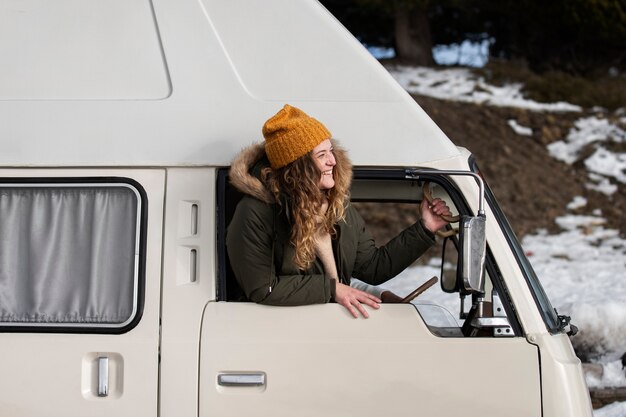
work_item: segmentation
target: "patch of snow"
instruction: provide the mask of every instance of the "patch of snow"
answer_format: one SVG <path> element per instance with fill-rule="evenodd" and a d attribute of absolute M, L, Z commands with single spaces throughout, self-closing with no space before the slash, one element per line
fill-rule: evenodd
<path fill-rule="evenodd" d="M 586 206 L 588 202 L 587 199 L 581 196 L 577 196 L 565 207 L 569 210 L 575 210 Z"/>
<path fill-rule="evenodd" d="M 487 63 L 489 55 L 489 48 L 493 40 L 486 39 L 480 42 L 473 42 L 466 40 L 460 44 L 440 45 L 433 46 L 433 58 L 438 65 L 459 65 L 473 67 L 483 67 Z"/>
<path fill-rule="evenodd" d="M 394 58 L 396 54 L 394 48 L 378 46 L 363 44 L 363 45 L 368 51 L 373 56 L 377 59 L 387 59 Z"/>
<path fill-rule="evenodd" d="M 532 136 L 533 131 L 532 128 L 527 127 L 519 125 L 516 120 L 512 119 L 511 119 L 507 121 L 509 125 L 516 134 L 524 136 Z"/>
<path fill-rule="evenodd" d="M 548 148 L 552 156 L 569 164 L 571 164 L 577 161 L 580 151 L 590 144 L 597 142 L 603 142 L 609 140 L 609 138 L 614 137 L 620 142 L 623 138 L 625 133 L 618 127 L 612 124 L 606 119 L 601 119 L 594 116 L 581 118 L 577 120 L 564 141 L 558 141 L 549 145 Z"/>
<path fill-rule="evenodd" d="M 595 409 L 593 413 L 594 417 L 626 417 L 626 402 L 616 402 L 606 406 L 596 410 Z"/>
<path fill-rule="evenodd" d="M 609 177 L 626 184 L 626 153 L 612 152 L 605 145 L 609 143 L 622 143 L 626 141 L 626 132 L 618 126 L 605 119 L 594 116 L 578 119 L 564 141 L 558 141 L 548 145 L 548 151 L 555 158 L 568 164 L 572 164 L 578 161 L 583 150 L 591 145 L 595 151 L 585 159 L 584 163 L 590 174 L 597 174 L 591 179 L 599 184 L 593 185 L 588 185 L 588 188 L 595 189 L 608 195 L 612 194 L 618 188 L 609 186 L 602 178 Z"/>
<path fill-rule="evenodd" d="M 597 191 L 609 196 L 615 193 L 618 189 L 617 185 L 611 183 L 609 179 L 600 175 L 592 173 L 588 174 L 589 179 L 593 181 L 593 183 L 586 183 L 586 188 Z"/>
<path fill-rule="evenodd" d="M 613 360 L 608 359 L 606 363 L 603 364 L 603 371 L 601 377 L 598 376 L 591 373 L 586 373 L 585 378 L 588 386 L 596 388 L 606 388 L 626 386 L 626 382 L 625 371 L 622 366 L 621 359 Z"/>
<path fill-rule="evenodd" d="M 562 229 L 567 230 L 574 230 L 578 228 L 587 227 L 593 227 L 598 226 L 603 224 L 607 221 L 602 218 L 594 216 L 574 215 L 568 215 L 566 216 L 557 217 L 555 221 Z"/>
<path fill-rule="evenodd" d="M 595 173 L 609 177 L 613 177 L 618 181 L 626 184 L 626 153 L 617 153 L 609 151 L 603 147 L 599 147 L 595 152 L 595 153 L 585 160 L 585 165 L 588 170 Z"/>
<path fill-rule="evenodd" d="M 539 111 L 571 111 L 580 112 L 582 107 L 563 102 L 551 103 L 541 103 L 524 98 L 521 90 L 523 85 L 518 83 L 507 84 L 500 87 L 489 84 L 481 77 L 475 75 L 469 69 L 463 68 L 436 69 L 424 67 L 397 66 L 388 70 L 390 73 L 402 87 L 411 93 L 429 96 L 442 99 L 507 107 L 516 107 Z"/>
<path fill-rule="evenodd" d="M 600 175 L 589 174 L 589 179 L 597 182 L 593 183 L 588 183 L 584 185 L 587 189 L 596 191 L 603 194 L 609 195 L 613 195 L 617 190 L 617 185 L 611 183 L 608 178 L 601 177 Z"/>

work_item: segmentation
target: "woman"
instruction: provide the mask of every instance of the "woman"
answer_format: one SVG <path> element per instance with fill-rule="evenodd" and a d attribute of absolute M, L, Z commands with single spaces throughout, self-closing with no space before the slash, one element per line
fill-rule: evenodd
<path fill-rule="evenodd" d="M 436 198 L 430 206 L 424 202 L 420 206 L 421 220 L 406 229 L 384 246 L 377 248 L 372 237 L 365 229 L 363 219 L 349 202 L 349 190 L 353 169 L 344 151 L 331 140 L 331 135 L 324 125 L 295 107 L 287 105 L 263 125 L 264 142 L 247 148 L 233 161 L 230 173 L 231 183 L 245 195 L 237 207 L 227 232 L 227 249 L 235 276 L 248 299 L 255 302 L 273 305 L 297 305 L 336 302 L 347 308 L 354 317 L 358 317 L 357 309 L 365 318 L 369 316 L 362 304 L 379 309 L 380 298 L 350 287 L 350 278 L 354 277 L 373 285 L 381 284 L 404 270 L 434 243 L 434 233 L 447 224 L 439 215 L 451 213 L 444 202 Z"/>

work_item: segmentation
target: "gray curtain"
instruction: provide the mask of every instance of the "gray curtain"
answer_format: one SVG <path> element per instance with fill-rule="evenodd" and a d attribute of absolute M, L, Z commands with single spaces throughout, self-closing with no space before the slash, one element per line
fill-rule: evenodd
<path fill-rule="evenodd" d="M 95 184 L 88 186 L 65 185 L 59 186 L 9 186 L 0 183 L 0 325 L 69 325 L 120 326 L 132 319 L 136 309 L 136 295 L 138 255 L 138 198 L 133 190 L 124 186 L 104 186 Z"/>

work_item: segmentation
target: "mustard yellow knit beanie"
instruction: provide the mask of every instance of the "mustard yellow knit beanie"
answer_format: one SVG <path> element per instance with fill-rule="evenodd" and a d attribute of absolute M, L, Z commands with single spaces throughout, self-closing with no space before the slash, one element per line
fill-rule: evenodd
<path fill-rule="evenodd" d="M 285 166 L 308 153 L 325 140 L 331 138 L 331 134 L 321 122 L 309 116 L 301 110 L 286 104 L 279 112 L 268 120 L 264 125 L 262 130 L 265 140 L 265 150 L 272 168 L 277 169 Z"/>

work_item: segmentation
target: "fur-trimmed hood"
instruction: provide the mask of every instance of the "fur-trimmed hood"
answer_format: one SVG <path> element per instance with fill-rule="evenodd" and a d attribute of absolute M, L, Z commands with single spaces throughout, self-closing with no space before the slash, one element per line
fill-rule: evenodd
<path fill-rule="evenodd" d="M 232 162 L 229 175 L 231 184 L 242 193 L 247 194 L 257 199 L 267 203 L 272 203 L 276 201 L 270 191 L 266 188 L 259 178 L 251 173 L 252 168 L 265 156 L 264 143 L 257 143 L 243 149 L 235 158 Z"/>
<path fill-rule="evenodd" d="M 262 159 L 266 158 L 264 143 L 260 142 L 243 149 L 235 158 L 231 163 L 230 174 L 230 181 L 233 186 L 240 191 L 257 199 L 267 203 L 274 203 L 275 199 L 271 192 L 267 189 L 258 176 L 253 173 L 253 169 Z M 345 150 L 339 146 L 333 141 L 334 153 L 337 165 L 341 165 L 344 172 L 349 173 L 348 187 L 352 178 L 352 165 Z"/>

